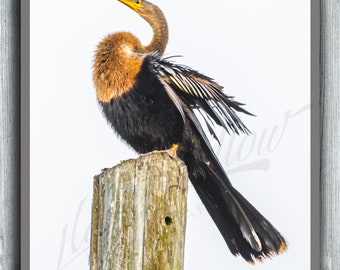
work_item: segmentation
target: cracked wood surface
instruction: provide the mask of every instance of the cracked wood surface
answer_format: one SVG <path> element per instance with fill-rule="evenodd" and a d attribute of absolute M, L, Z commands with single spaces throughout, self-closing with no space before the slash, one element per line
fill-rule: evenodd
<path fill-rule="evenodd" d="M 186 168 L 182 160 L 171 158 L 168 154 L 153 153 L 145 155 L 141 155 L 138 159 L 125 161 L 111 169 L 106 169 L 98 176 L 94 177 L 94 184 L 92 214 L 91 250 L 90 260 L 91 270 L 98 269 L 127 270 L 178 270 L 183 269 L 184 244 L 185 234 L 188 177 Z"/>

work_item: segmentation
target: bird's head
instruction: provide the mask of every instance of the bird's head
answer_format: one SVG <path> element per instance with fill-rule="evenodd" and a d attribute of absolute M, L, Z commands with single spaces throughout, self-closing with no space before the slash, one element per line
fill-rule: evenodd
<path fill-rule="evenodd" d="M 118 0 L 122 3 L 126 5 L 135 11 L 138 12 L 143 8 L 143 2 L 145 1 L 141 0 Z"/>
<path fill-rule="evenodd" d="M 159 9 L 158 7 L 151 3 L 147 1 L 143 0 L 117 0 L 120 2 L 124 4 L 129 7 L 136 12 L 143 18 L 149 20 L 158 17 Z"/>

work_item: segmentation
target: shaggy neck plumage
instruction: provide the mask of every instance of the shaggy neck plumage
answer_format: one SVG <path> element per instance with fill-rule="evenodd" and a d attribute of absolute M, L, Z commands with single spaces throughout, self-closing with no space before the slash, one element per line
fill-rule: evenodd
<path fill-rule="evenodd" d="M 144 1 L 144 5 L 148 6 L 144 7 L 152 10 L 151 16 L 149 13 L 144 14 L 140 14 L 150 25 L 153 31 L 153 37 L 151 41 L 148 45 L 144 47 L 146 53 L 147 52 L 157 52 L 162 55 L 165 51 L 168 40 L 168 26 L 164 15 L 162 11 L 156 6 L 146 1 Z"/>

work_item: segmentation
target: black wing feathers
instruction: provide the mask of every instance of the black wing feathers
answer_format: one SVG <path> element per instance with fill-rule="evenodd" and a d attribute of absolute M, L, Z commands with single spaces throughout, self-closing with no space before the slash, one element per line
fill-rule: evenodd
<path fill-rule="evenodd" d="M 240 107 L 242 104 L 233 100 L 233 97 L 228 96 L 221 91 L 223 87 L 219 85 L 210 78 L 183 65 L 178 65 L 160 58 L 157 54 L 151 54 L 148 57 L 154 71 L 161 81 L 175 91 L 179 98 L 189 106 L 205 112 L 219 125 L 225 128 L 228 133 L 231 131 L 237 134 L 241 132 L 246 134 L 250 133 L 246 126 L 242 122 L 235 112 L 235 110 L 241 112 L 251 115 L 253 115 Z M 212 127 L 207 120 L 207 115 L 201 114 L 204 118 L 210 132 Z M 211 134 L 215 137 L 217 134 Z"/>

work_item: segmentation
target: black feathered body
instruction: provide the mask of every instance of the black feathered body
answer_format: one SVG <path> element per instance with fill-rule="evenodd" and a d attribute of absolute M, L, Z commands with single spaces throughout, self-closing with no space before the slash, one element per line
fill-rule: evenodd
<path fill-rule="evenodd" d="M 188 68 L 175 65 L 162 59 L 156 55 L 145 56 L 133 87 L 122 95 L 107 102 L 100 101 L 105 116 L 119 136 L 135 149 L 139 153 L 168 149 L 174 144 L 179 144 L 177 154 L 187 165 L 190 179 L 200 198 L 219 229 L 234 256 L 239 254 L 251 263 L 255 257 L 258 261 L 265 257 L 282 251 L 286 245 L 284 239 L 266 219 L 244 198 L 232 186 L 226 174 L 214 153 L 199 123 L 192 110 L 197 107 L 205 107 L 213 120 L 222 126 L 221 116 L 213 113 L 213 107 L 209 107 L 209 103 L 200 97 L 200 92 L 196 96 L 186 92 L 176 84 L 176 79 L 167 79 L 182 73 L 187 78 L 193 78 L 197 84 L 202 83 L 202 87 L 211 87 L 216 85 L 211 79 Z M 215 101 L 229 104 L 231 119 L 235 117 L 234 110 L 244 111 L 237 102 L 222 94 L 221 100 Z M 244 131 L 245 127 L 237 117 L 235 121 L 231 120 L 223 125 L 232 129 Z M 219 96 L 221 91 L 217 89 Z"/>
<path fill-rule="evenodd" d="M 156 149 L 160 150 L 170 148 L 173 143 L 181 143 L 184 126 L 180 114 L 175 106 L 171 101 L 159 80 L 150 70 L 149 66 L 150 62 L 145 60 L 137 77 L 135 85 L 126 93 L 117 99 L 113 99 L 108 103 L 100 102 L 103 108 L 104 114 L 116 132 L 130 145 L 139 153 L 146 153 Z"/>

